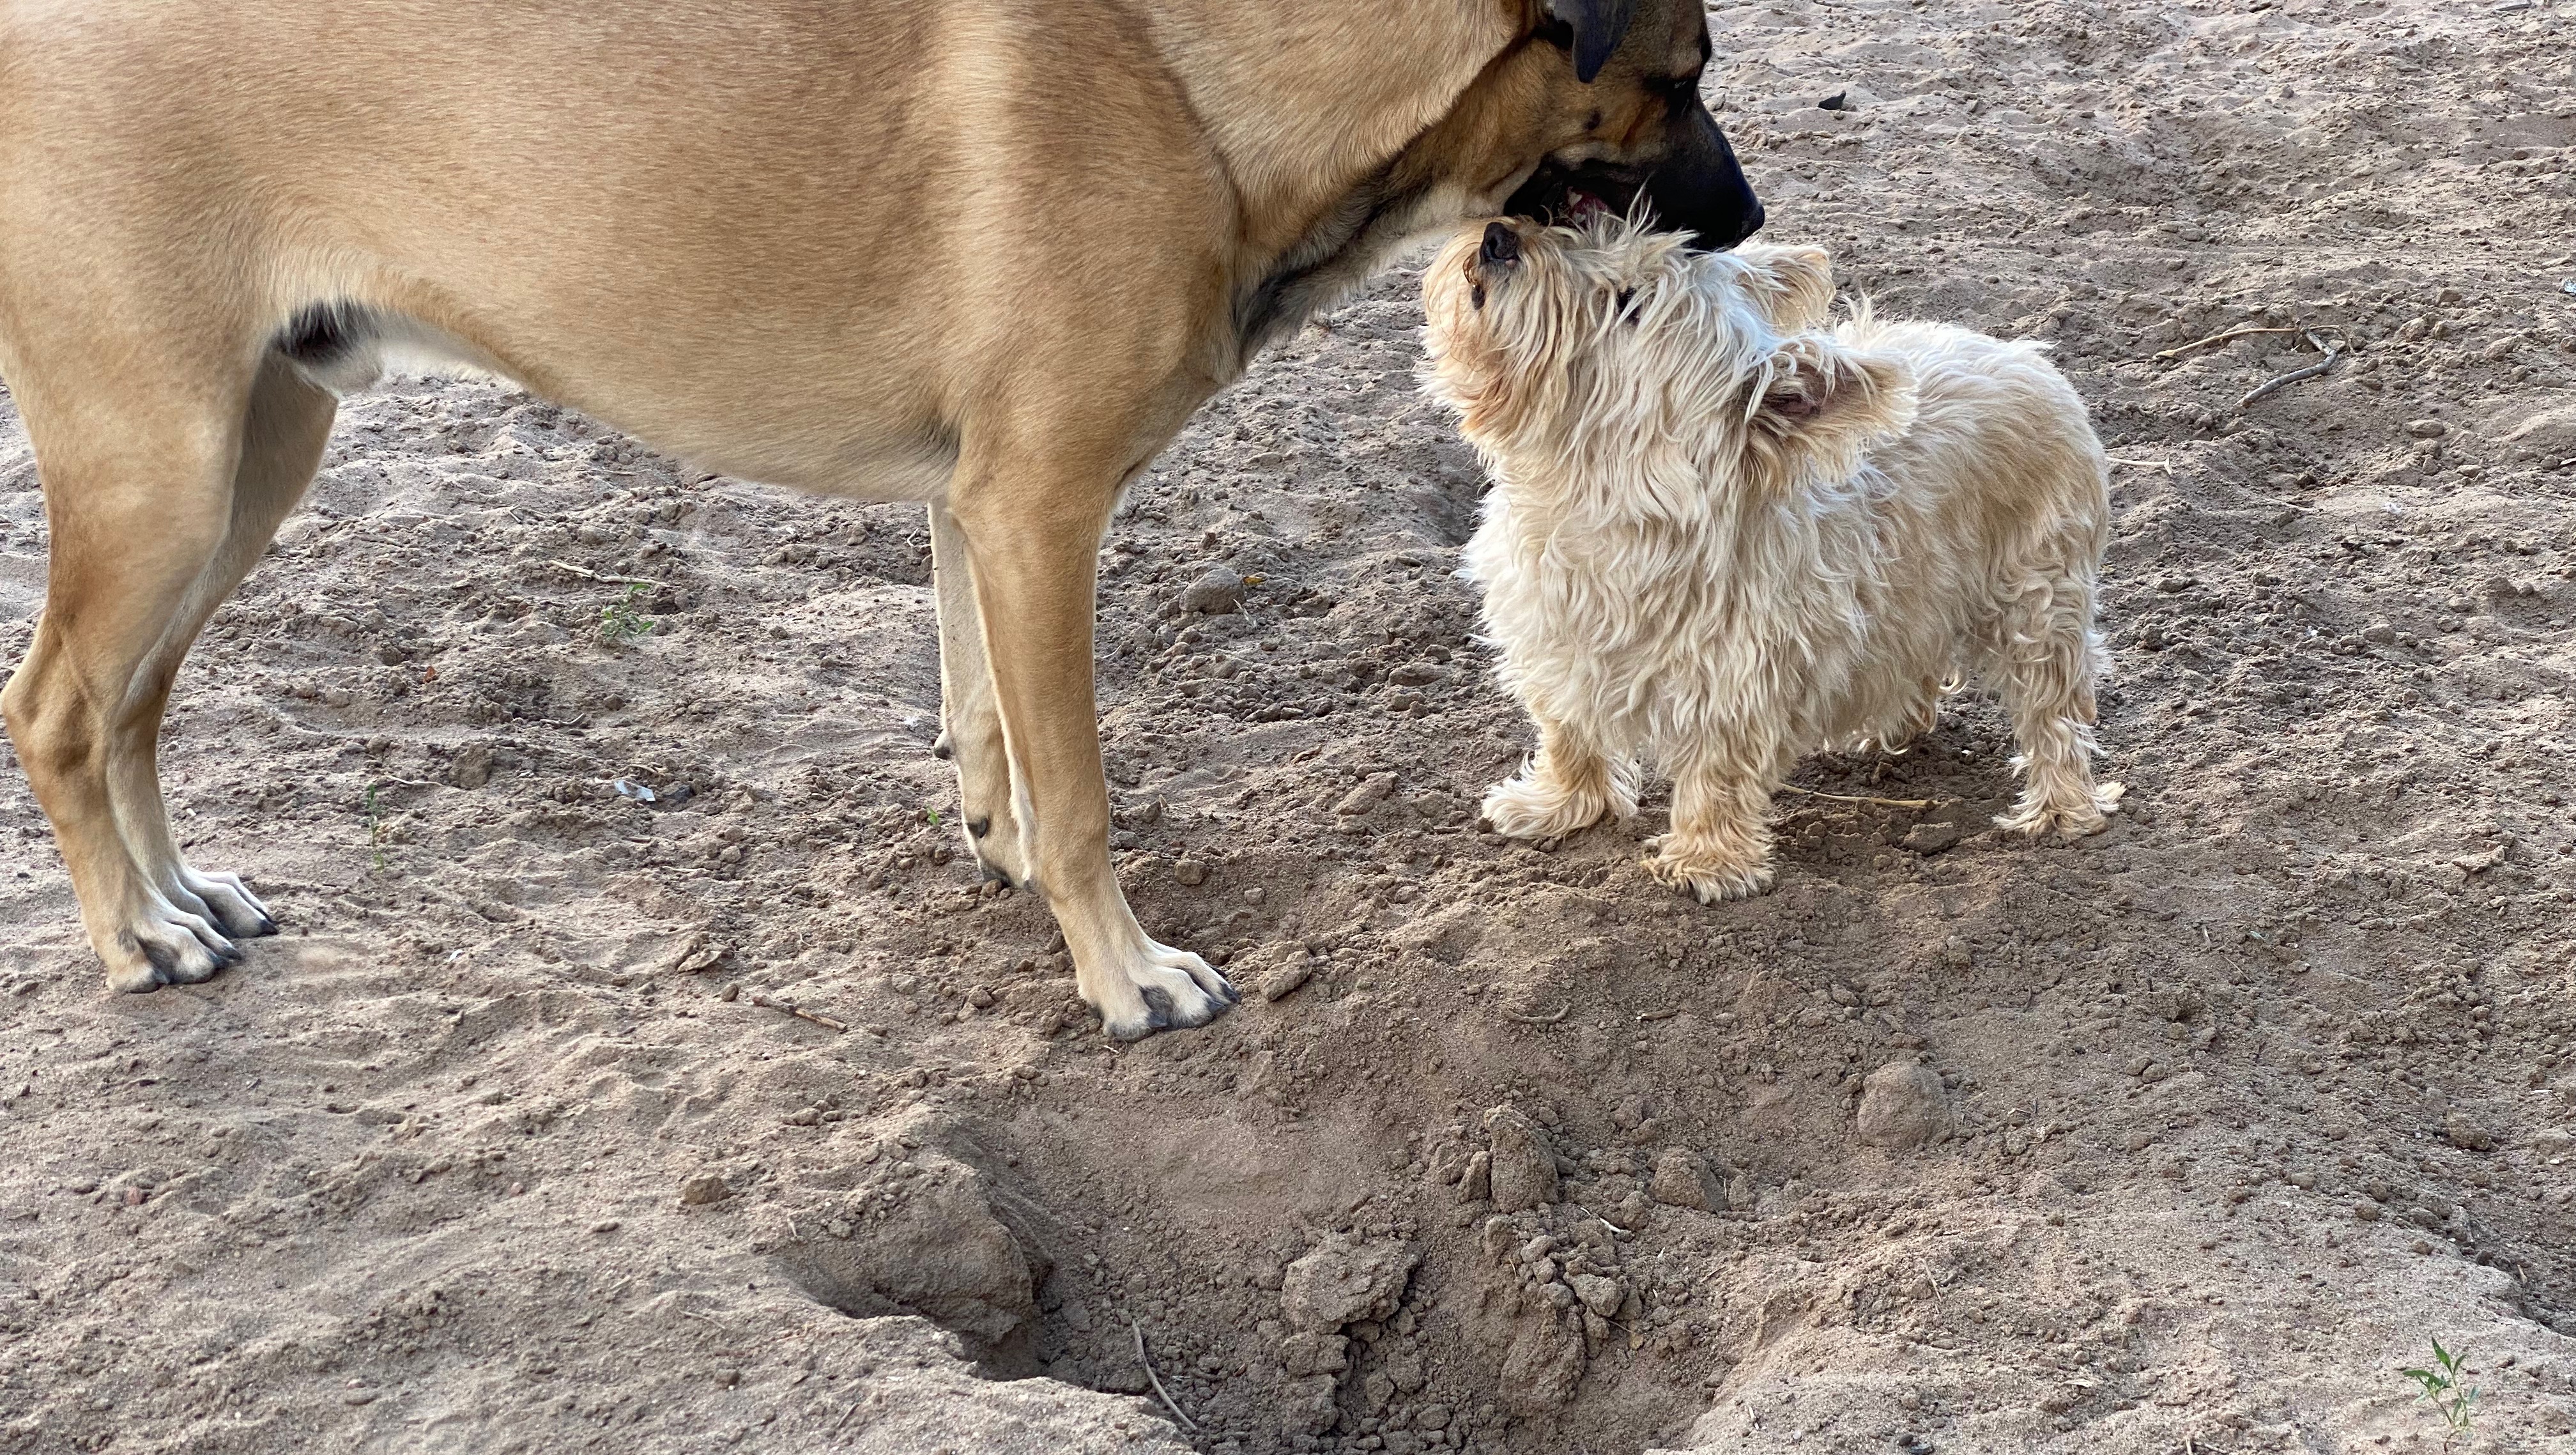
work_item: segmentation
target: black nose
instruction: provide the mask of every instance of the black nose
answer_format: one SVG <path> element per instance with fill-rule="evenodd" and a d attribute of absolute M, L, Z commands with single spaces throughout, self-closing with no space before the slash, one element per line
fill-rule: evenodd
<path fill-rule="evenodd" d="M 1479 257 L 1480 264 L 1491 267 L 1508 268 L 1515 265 L 1521 257 L 1521 241 L 1518 232 L 1506 222 L 1496 221 L 1489 224 L 1483 236 Z"/>
<path fill-rule="evenodd" d="M 1764 225 L 1766 214 L 1721 128 L 1702 106 L 1695 104 L 1676 121 L 1670 155 L 1648 182 L 1646 192 L 1662 224 L 1692 232 L 1700 248 L 1726 250 L 1750 237 Z"/>

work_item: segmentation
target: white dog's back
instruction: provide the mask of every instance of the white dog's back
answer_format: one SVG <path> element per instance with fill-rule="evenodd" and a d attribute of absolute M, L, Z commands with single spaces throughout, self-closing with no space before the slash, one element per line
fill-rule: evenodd
<path fill-rule="evenodd" d="M 2002 342 L 1952 326 L 1861 318 L 1833 330 L 1847 345 L 1904 361 L 1913 376 L 1912 422 L 1872 440 L 1848 475 L 1792 482 L 1785 493 L 1712 478 L 1696 518 L 1664 511 L 1570 510 L 1550 491 L 1528 489 L 1504 461 L 1466 562 L 1485 591 L 1488 627 L 1507 647 L 1503 676 L 1523 698 L 1588 706 L 1604 728 L 1659 753 L 1725 730 L 1723 718 L 1752 692 L 1791 712 L 1783 746 L 1793 753 L 1854 739 L 1902 740 L 1923 719 L 1942 680 L 1982 669 L 2001 641 L 2004 603 L 2075 587 L 2089 600 L 2106 524 L 2105 466 L 2081 400 L 2035 344 Z"/>

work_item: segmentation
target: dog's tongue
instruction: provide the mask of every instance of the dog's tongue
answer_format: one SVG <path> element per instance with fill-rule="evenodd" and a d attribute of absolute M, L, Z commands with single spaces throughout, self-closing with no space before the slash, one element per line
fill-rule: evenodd
<path fill-rule="evenodd" d="M 1572 221 L 1578 224 L 1588 222 L 1596 217 L 1608 215 L 1610 208 L 1599 196 L 1578 189 L 1571 192 L 1569 198 L 1569 209 Z"/>

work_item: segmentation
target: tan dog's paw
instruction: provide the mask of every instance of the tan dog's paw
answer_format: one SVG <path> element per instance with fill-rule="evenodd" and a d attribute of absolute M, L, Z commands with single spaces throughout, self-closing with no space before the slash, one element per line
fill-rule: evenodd
<path fill-rule="evenodd" d="M 1768 892 L 1775 883 L 1775 871 L 1766 858 L 1757 860 L 1707 851 L 1675 850 L 1668 836 L 1648 843 L 1655 852 L 1641 863 L 1660 882 L 1690 894 L 1701 904 L 1710 905 L 1752 898 Z"/>
<path fill-rule="evenodd" d="M 165 985 L 200 984 L 245 958 L 244 953 L 208 919 L 177 908 L 157 897 L 119 930 L 112 945 L 99 947 L 112 991 L 144 994 Z"/>
<path fill-rule="evenodd" d="M 933 743 L 933 757 L 954 762 L 960 789 L 959 827 L 967 848 L 984 878 L 1023 889 L 1031 888 L 1027 869 L 1030 859 L 1017 815 L 1007 760 L 996 729 L 990 741 L 975 749 L 978 739 L 970 737 L 962 745 L 956 732 L 944 728 Z"/>
<path fill-rule="evenodd" d="M 1100 1014 L 1104 1031 L 1113 1041 L 1130 1042 L 1163 1030 L 1196 1028 L 1215 1019 L 1241 1000 L 1237 988 L 1199 956 L 1144 938 L 1115 964 L 1096 977 L 1078 972 L 1078 986 L 1083 998 Z"/>
<path fill-rule="evenodd" d="M 1018 823 L 1006 800 L 990 815 L 964 817 L 961 826 L 967 847 L 984 878 L 1024 890 L 1033 888 L 1026 866 L 1028 858 Z"/>
<path fill-rule="evenodd" d="M 275 935 L 280 927 L 261 902 L 236 874 L 200 872 L 182 863 L 177 870 L 179 885 L 195 902 L 173 896 L 180 908 L 190 911 L 213 923 L 222 934 L 236 939 Z"/>
<path fill-rule="evenodd" d="M 2093 785 L 2087 797 L 2063 804 L 2025 798 L 2012 813 L 1995 818 L 1994 823 L 2004 830 L 2036 838 L 2053 835 L 2070 840 L 2097 834 L 2107 829 L 2109 816 L 2117 812 L 2126 785 L 2116 782 Z"/>
<path fill-rule="evenodd" d="M 1485 796 L 1479 811 L 1495 832 L 1507 838 L 1543 842 L 1561 839 L 1601 821 L 1612 813 L 1608 793 L 1569 793 L 1522 775 L 1494 785 Z"/>

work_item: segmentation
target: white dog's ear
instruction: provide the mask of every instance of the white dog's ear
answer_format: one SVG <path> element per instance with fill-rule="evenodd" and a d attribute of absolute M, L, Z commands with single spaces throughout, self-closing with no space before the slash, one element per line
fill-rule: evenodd
<path fill-rule="evenodd" d="M 1783 341 L 1754 381 L 1761 394 L 1751 403 L 1749 445 L 1757 460 L 1777 472 L 1782 487 L 1797 475 L 1848 473 L 1859 451 L 1874 440 L 1904 430 L 1913 420 L 1916 404 L 1914 377 L 1905 362 L 1896 356 L 1855 350 L 1824 333 L 1805 333 Z"/>
<path fill-rule="evenodd" d="M 1830 254 L 1820 247 L 1749 244 L 1736 248 L 1734 256 L 1753 267 L 1755 295 L 1775 331 L 1794 332 L 1821 327 L 1830 315 L 1836 291 Z"/>

